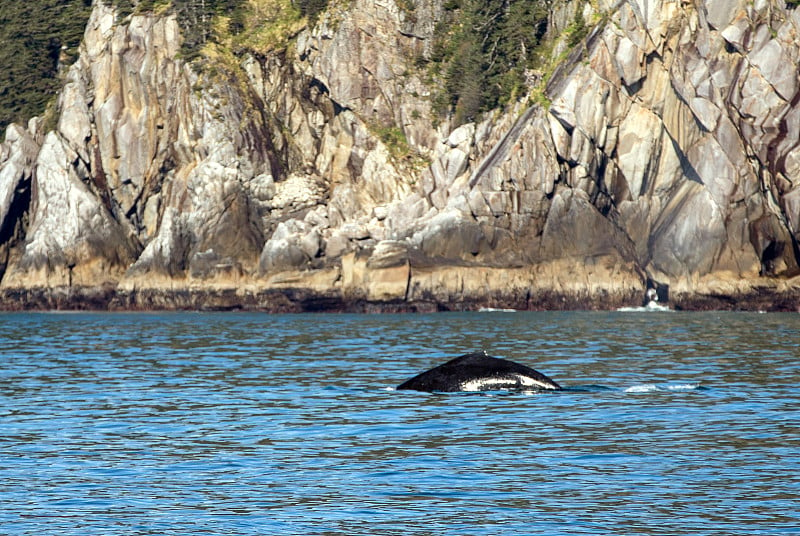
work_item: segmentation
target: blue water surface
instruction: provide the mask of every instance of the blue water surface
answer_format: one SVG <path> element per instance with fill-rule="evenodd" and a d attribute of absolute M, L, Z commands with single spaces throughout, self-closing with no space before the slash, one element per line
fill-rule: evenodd
<path fill-rule="evenodd" d="M 800 535 L 800 396 L 800 316 L 791 314 L 719 313 L 493 313 L 422 315 L 291 315 L 174 313 L 170 314 L 3 314 L 0 323 L 0 533 L 11 535 L 363 534 L 474 535 L 645 534 Z M 450 358 L 479 349 L 535 367 L 568 388 L 558 393 L 474 393 L 432 394 L 393 390 L 403 380 Z"/>

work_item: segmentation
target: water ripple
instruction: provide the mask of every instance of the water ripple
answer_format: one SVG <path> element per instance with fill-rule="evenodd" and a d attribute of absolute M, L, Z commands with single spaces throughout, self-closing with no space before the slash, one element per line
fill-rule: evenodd
<path fill-rule="evenodd" d="M 0 315 L 0 426 L 0 525 L 7 534 L 107 535 L 112 534 L 419 534 L 798 534 L 796 457 L 800 443 L 796 419 L 800 322 L 797 315 L 766 314 L 490 313 L 411 316 L 195 314 L 152 314 Z M 478 349 L 535 366 L 568 388 L 556 393 L 475 393 L 431 394 L 393 390 L 405 379 L 448 358 Z"/>

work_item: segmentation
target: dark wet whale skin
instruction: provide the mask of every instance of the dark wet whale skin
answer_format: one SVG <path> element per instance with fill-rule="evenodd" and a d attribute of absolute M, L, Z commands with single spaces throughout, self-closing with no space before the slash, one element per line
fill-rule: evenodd
<path fill-rule="evenodd" d="M 418 375 L 399 385 L 397 390 L 414 390 L 428 392 L 447 392 L 501 390 L 562 390 L 556 382 L 545 375 L 529 367 L 508 360 L 492 357 L 483 352 L 475 352 L 458 357 Z"/>

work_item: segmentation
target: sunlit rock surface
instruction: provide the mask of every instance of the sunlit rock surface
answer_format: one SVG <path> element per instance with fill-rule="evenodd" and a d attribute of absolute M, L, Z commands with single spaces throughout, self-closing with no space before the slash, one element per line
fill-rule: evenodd
<path fill-rule="evenodd" d="M 777 1 L 712 0 L 696 3 L 661 0 L 566 2 L 552 11 L 552 33 L 564 31 L 578 5 L 595 25 L 585 40 L 570 50 L 564 42 L 554 47 L 564 58 L 547 81 L 541 106 L 530 99 L 462 126 L 433 118 L 431 99 L 437 89 L 413 60 L 431 53 L 434 29 L 443 9 L 441 0 L 407 2 L 357 0 L 335 3 L 285 51 L 263 56 L 241 55 L 236 66 L 185 64 L 180 55 L 181 36 L 175 18 L 143 14 L 119 21 L 111 7 L 95 5 L 78 61 L 68 70 L 50 131 L 37 119 L 25 128 L 12 124 L 0 149 L 0 285 L 3 307 L 236 308 L 276 310 L 434 310 L 488 307 L 539 308 L 609 308 L 640 303 L 649 280 L 668 286 L 674 306 L 797 310 L 800 300 L 797 238 L 800 231 L 800 12 Z"/>

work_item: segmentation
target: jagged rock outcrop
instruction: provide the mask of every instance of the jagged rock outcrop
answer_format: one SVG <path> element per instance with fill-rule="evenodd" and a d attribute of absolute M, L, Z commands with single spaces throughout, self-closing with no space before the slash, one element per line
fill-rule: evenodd
<path fill-rule="evenodd" d="M 5 143 L 0 146 L 0 278 L 4 275 L 10 260 L 10 255 L 24 237 L 24 229 L 27 218 L 25 214 L 30 205 L 31 185 L 40 144 L 37 140 L 38 136 L 38 120 L 32 120 L 28 130 L 24 129 L 18 125 L 11 125 L 7 128 Z"/>
<path fill-rule="evenodd" d="M 528 100 L 456 128 L 445 120 L 434 126 L 431 83 L 414 58 L 430 56 L 441 0 L 407 2 L 355 0 L 335 3 L 286 50 L 265 55 L 216 53 L 193 65 L 180 59 L 180 30 L 174 16 L 141 14 L 119 21 L 112 7 L 95 4 L 78 61 L 69 69 L 59 100 L 57 126 L 47 133 L 38 120 L 25 129 L 12 124 L 0 149 L 0 283 L 7 307 L 69 307 L 71 296 L 95 306 L 128 307 L 259 308 L 278 311 L 332 309 L 423 310 L 493 307 L 537 308 L 612 307 L 640 301 L 648 284 L 669 285 L 676 306 L 797 309 L 800 303 L 797 237 L 800 230 L 800 12 L 777 1 L 711 0 L 693 3 L 674 0 L 568 1 L 554 4 L 550 35 L 556 41 L 577 8 L 596 25 L 584 41 L 570 50 L 563 37 L 553 48 L 563 58 L 536 101 Z"/>

